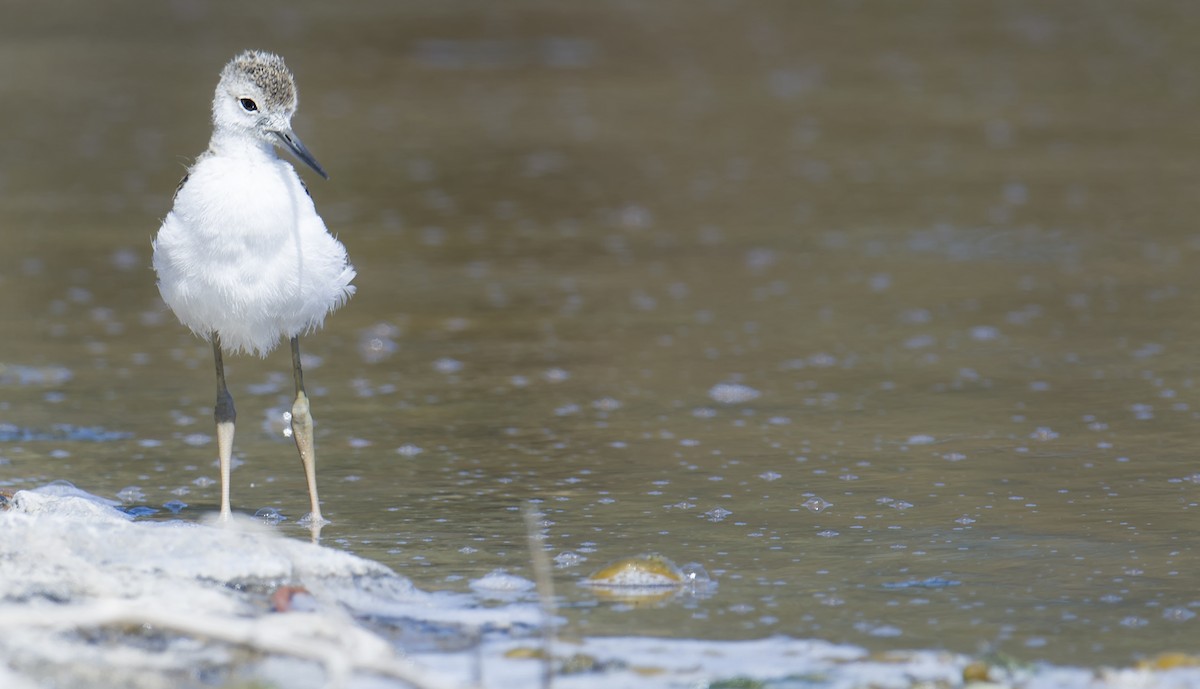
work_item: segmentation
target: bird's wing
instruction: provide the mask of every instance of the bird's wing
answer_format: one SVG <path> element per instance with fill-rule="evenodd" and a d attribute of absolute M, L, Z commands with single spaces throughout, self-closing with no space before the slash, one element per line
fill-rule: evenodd
<path fill-rule="evenodd" d="M 176 200 L 180 192 L 188 180 L 191 173 L 185 173 L 181 180 L 179 182 L 174 193 L 173 198 L 173 202 Z"/>

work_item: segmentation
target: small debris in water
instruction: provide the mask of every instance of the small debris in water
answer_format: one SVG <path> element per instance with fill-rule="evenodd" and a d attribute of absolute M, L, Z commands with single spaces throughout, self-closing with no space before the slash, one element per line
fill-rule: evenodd
<path fill-rule="evenodd" d="M 308 590 L 301 586 L 289 585 L 276 587 L 270 598 L 272 610 L 279 613 L 290 612 L 312 612 L 317 609 L 316 600 Z"/>

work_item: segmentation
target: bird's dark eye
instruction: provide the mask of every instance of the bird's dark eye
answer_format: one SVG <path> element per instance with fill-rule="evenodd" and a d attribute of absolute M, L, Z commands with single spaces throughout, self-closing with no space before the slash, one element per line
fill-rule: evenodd
<path fill-rule="evenodd" d="M 258 108 L 257 104 L 251 99 L 247 98 L 240 98 L 239 103 L 244 110 L 248 112 L 256 112 Z"/>

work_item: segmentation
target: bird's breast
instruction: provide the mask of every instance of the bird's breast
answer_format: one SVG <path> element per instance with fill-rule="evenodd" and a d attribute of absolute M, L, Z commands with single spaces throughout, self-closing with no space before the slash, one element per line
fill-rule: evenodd
<path fill-rule="evenodd" d="M 177 196 L 173 212 L 196 240 L 224 244 L 244 244 L 254 247 L 277 246 L 282 247 L 294 241 L 300 225 L 308 214 L 315 214 L 312 204 L 291 167 L 281 161 L 265 165 L 248 165 L 243 161 L 225 161 L 218 159 L 207 159 L 193 168 L 184 187 Z"/>

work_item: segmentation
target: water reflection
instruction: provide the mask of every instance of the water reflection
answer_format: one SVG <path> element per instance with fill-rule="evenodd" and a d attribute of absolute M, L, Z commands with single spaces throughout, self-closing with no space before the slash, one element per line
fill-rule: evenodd
<path fill-rule="evenodd" d="M 425 587 L 458 589 L 496 569 L 529 575 L 519 505 L 539 499 L 573 624 L 583 631 L 729 637 L 787 634 L 894 647 L 997 648 L 1024 657 L 1096 664 L 1175 647 L 1194 624 L 1198 480 L 1194 466 L 1195 216 L 1188 151 L 1200 83 L 1192 72 L 1191 7 L 924 3 L 920 7 L 704 2 L 578 8 L 360 5 L 244 8 L 235 16 L 179 2 L 153 14 L 81 5 L 8 48 L 27 69 L 3 76 L 0 215 L 8 250 L 0 258 L 0 310 L 6 321 L 0 376 L 0 456 L 7 486 L 66 478 L 95 493 L 145 495 L 134 503 L 193 520 L 216 503 L 208 353 L 160 305 L 148 267 L 150 239 L 181 171 L 179 154 L 199 149 L 207 135 L 205 90 L 228 54 L 268 38 L 305 83 L 304 131 L 332 174 L 316 201 L 360 268 L 360 295 L 308 345 L 326 511 L 325 541 L 386 562 Z M 287 361 L 229 360 L 244 417 L 262 422 L 239 438 L 234 494 L 240 511 L 277 510 L 281 530 L 303 538 L 304 488 L 282 428 Z M 702 564 L 721 585 L 715 597 L 646 611 L 614 608 L 570 584 L 607 562 L 649 551 Z M 64 48 L 64 39 L 84 31 L 109 40 Z M 100 429 L 124 437 L 74 438 L 60 429 Z"/>

